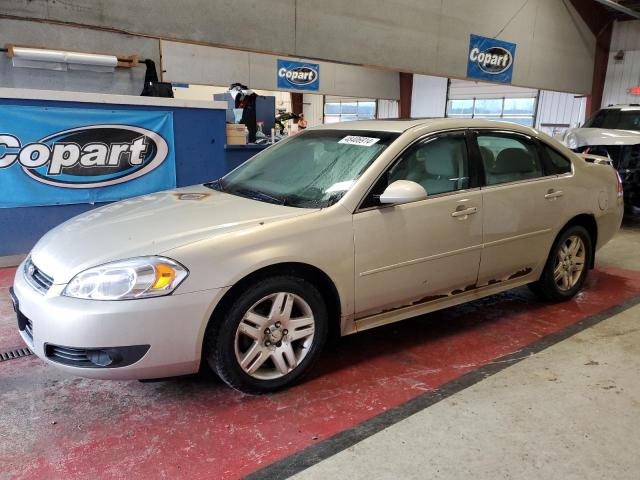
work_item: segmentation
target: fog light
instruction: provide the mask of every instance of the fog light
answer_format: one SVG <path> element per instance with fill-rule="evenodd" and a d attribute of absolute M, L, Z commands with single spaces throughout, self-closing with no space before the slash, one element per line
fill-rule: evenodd
<path fill-rule="evenodd" d="M 122 359 L 120 354 L 115 350 L 111 349 L 109 350 L 91 350 L 87 351 L 87 357 L 90 362 L 98 366 L 105 367 L 111 365 L 115 363 L 119 363 Z"/>

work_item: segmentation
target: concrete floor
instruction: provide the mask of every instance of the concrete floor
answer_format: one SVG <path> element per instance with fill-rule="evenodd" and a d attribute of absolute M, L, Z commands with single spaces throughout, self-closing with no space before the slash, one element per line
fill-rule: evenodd
<path fill-rule="evenodd" d="M 640 473 L 640 306 L 636 306 L 541 352 L 378 433 L 293 477 L 297 479 L 466 479 L 621 479 L 638 480 Z"/>
<path fill-rule="evenodd" d="M 469 478 L 639 478 L 640 464 L 640 327 L 640 221 L 627 221 L 618 236 L 599 253 L 598 268 L 592 272 L 586 289 L 573 301 L 557 305 L 541 305 L 524 288 L 343 339 L 327 351 L 314 373 L 302 384 L 273 396 L 249 397 L 233 392 L 208 375 L 141 385 L 137 382 L 102 382 L 71 377 L 32 357 L 0 362 L 0 478 L 164 478 L 219 479 L 248 477 L 257 479 L 296 478 L 340 479 Z M 22 345 L 6 293 L 14 271 L 0 268 L 0 352 Z"/>

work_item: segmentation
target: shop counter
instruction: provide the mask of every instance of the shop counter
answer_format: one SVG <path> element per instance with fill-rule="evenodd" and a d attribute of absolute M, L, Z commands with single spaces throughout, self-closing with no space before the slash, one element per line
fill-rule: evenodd
<path fill-rule="evenodd" d="M 243 163 L 250 158 L 271 145 L 272 144 L 248 144 L 244 145 L 224 145 L 226 166 L 228 171 L 232 170 Z"/>

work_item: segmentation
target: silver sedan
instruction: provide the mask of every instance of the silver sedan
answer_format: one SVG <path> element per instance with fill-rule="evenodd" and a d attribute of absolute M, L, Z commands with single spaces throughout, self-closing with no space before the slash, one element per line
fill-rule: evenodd
<path fill-rule="evenodd" d="M 317 359 L 330 333 L 346 335 L 469 301 L 526 284 L 545 301 L 569 300 L 581 289 L 597 252 L 618 230 L 623 213 L 621 184 L 615 170 L 607 163 L 579 156 L 546 135 L 519 125 L 489 121 L 444 119 L 352 122 L 310 129 L 267 149 L 222 178 L 211 183 L 129 199 L 85 213 L 53 229 L 42 238 L 18 270 L 12 292 L 22 337 L 39 357 L 75 375 L 106 379 L 148 379 L 194 373 L 206 361 L 228 385 L 251 394 L 273 391 L 297 381 Z"/>

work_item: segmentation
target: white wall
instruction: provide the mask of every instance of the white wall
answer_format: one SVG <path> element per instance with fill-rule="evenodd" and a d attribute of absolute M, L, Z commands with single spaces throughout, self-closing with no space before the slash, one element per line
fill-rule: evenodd
<path fill-rule="evenodd" d="M 220 86 L 204 85 L 190 84 L 186 86 L 173 86 L 174 98 L 193 100 L 206 101 L 213 101 L 213 96 L 216 94 L 226 93 L 228 90 L 228 86 Z M 274 96 L 276 109 L 281 108 L 291 111 L 291 96 L 289 92 L 258 90 L 253 90 L 257 95 L 264 96 Z"/>
<path fill-rule="evenodd" d="M 539 96 L 537 114 L 535 127 L 540 130 L 552 136 L 563 132 L 569 128 L 577 127 L 583 124 L 585 120 L 586 100 L 585 96 L 577 96 L 573 94 L 547 91 L 541 91 Z"/>
<path fill-rule="evenodd" d="M 398 118 L 399 114 L 399 102 L 395 100 L 379 100 L 377 104 L 377 119 L 389 119 Z"/>
<path fill-rule="evenodd" d="M 640 21 L 627 21 L 621 22 L 617 21 L 613 28 L 609 58 L 603 94 L 602 107 L 613 104 L 640 103 L 640 96 L 629 95 L 628 88 L 640 85 Z M 624 51 L 624 60 L 617 61 L 613 58 L 619 50 Z"/>
<path fill-rule="evenodd" d="M 235 82 L 243 83 L 253 89 L 277 90 L 277 56 L 214 47 L 167 41 L 161 41 L 163 59 L 164 81 L 179 83 L 221 85 L 228 85 Z M 397 72 L 357 66 L 307 60 L 320 65 L 320 83 L 318 93 L 356 97 L 367 97 L 389 99 L 399 99 L 399 76 Z"/>
<path fill-rule="evenodd" d="M 309 127 L 320 125 L 323 123 L 324 113 L 324 103 L 322 95 L 310 94 L 303 94 L 303 113 Z"/>
<path fill-rule="evenodd" d="M 314 58 L 354 65 L 369 65 L 393 70 L 455 78 L 465 78 L 470 33 L 517 43 L 513 84 L 543 89 L 590 93 L 592 80 L 595 38 L 568 0 L 277 0 L 260 1 L 250 0 L 146 0 L 13 0 L 0 2 L 0 14 L 27 19 L 69 23 L 130 32 L 146 36 L 300 57 Z M 187 83 L 213 83 L 206 80 L 187 80 Z M 354 96 L 378 96 L 369 94 L 350 94 Z M 273 89 L 268 85 L 261 88 Z"/>
<path fill-rule="evenodd" d="M 517 87 L 511 85 L 483 82 L 468 81 L 452 79 L 450 83 L 449 94 L 449 99 L 484 98 L 501 98 L 505 97 L 514 98 L 527 98 L 536 97 L 538 93 L 537 89 Z"/>
<path fill-rule="evenodd" d="M 445 117 L 448 78 L 420 75 L 417 74 L 413 76 L 413 84 L 411 104 L 411 117 L 417 118 L 424 117 Z"/>

